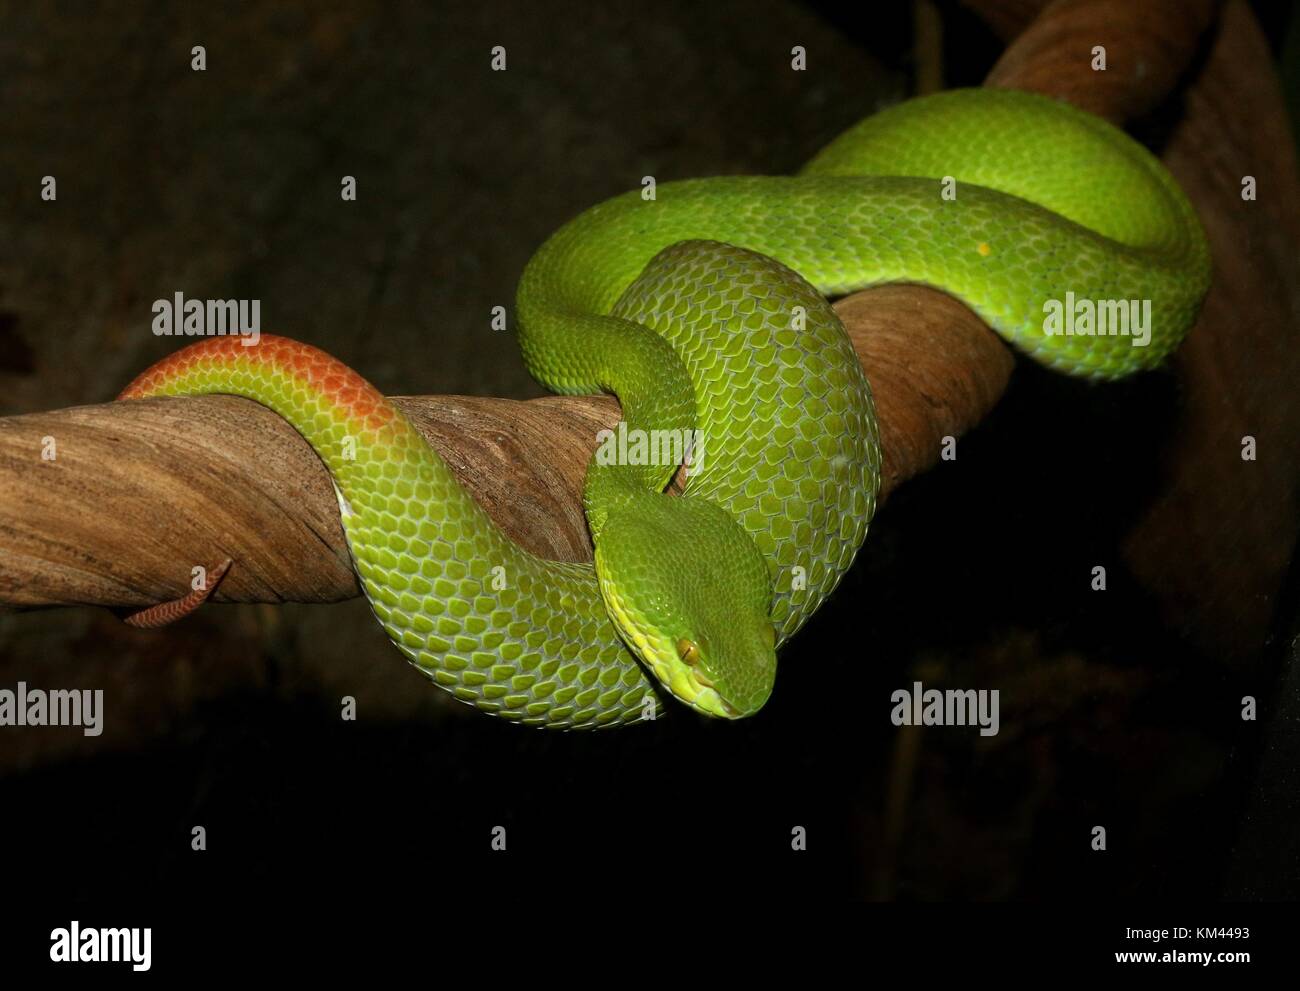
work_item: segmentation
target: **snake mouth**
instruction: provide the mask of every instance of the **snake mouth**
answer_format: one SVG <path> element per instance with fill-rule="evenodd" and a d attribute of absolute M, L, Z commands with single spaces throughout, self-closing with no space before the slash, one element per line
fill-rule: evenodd
<path fill-rule="evenodd" d="M 690 704 L 699 711 L 708 715 L 731 719 L 741 718 L 744 714 L 716 692 L 712 687 L 702 689 Z"/>
<path fill-rule="evenodd" d="M 689 671 L 682 677 L 679 667 L 670 667 L 657 656 L 650 664 L 655 675 L 671 692 L 678 699 L 702 714 L 716 718 L 735 719 L 741 718 L 744 713 L 727 701 L 707 679 L 699 676 L 698 672 Z"/>
<path fill-rule="evenodd" d="M 717 690 L 716 683 L 697 669 L 669 661 L 676 653 L 671 641 L 661 637 L 653 638 L 645 632 L 645 625 L 634 620 L 630 610 L 612 583 L 600 578 L 599 585 L 609 613 L 619 634 L 632 652 L 650 672 L 674 697 L 706 716 L 736 720 L 745 714 L 725 699 Z"/>
<path fill-rule="evenodd" d="M 698 670 L 691 670 L 687 677 L 694 682 L 697 691 L 694 699 L 689 702 L 696 709 L 708 715 L 734 719 L 741 718 L 744 714 L 741 710 L 734 706 L 717 691 L 715 683 Z"/>
<path fill-rule="evenodd" d="M 666 658 L 673 648 L 666 647 L 662 650 L 654 650 L 643 656 L 655 677 L 678 699 L 702 714 L 715 718 L 734 719 L 740 718 L 745 714 L 719 693 L 714 682 L 697 670 L 680 664 L 671 664 Z"/>

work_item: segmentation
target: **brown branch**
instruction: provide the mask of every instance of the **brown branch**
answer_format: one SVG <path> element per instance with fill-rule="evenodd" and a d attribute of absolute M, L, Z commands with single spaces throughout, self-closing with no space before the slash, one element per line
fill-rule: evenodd
<path fill-rule="evenodd" d="M 1019 35 L 988 76 L 984 85 L 1032 90 L 1061 98 L 1116 123 L 1141 117 L 1166 99 L 1186 71 L 1200 39 L 1212 23 L 1218 0 L 1186 0 L 1182 2 L 1115 2 L 1111 0 L 1058 0 Z M 985 10 L 986 16 L 1011 17 L 1013 8 L 1024 6 L 1022 0 L 967 0 L 969 6 Z M 1093 49 L 1098 47 L 1105 49 L 1106 69 L 1093 68 Z"/>
<path fill-rule="evenodd" d="M 248 401 L 226 396 L 102 405 L 14 417 L 0 421 L 0 603 L 21 606 L 87 603 L 136 608 L 187 593 L 191 568 L 231 557 L 237 562 L 214 597 L 234 601 L 333 601 L 358 594 L 325 468 L 306 444 L 281 418 Z M 978 423 L 1002 394 L 1014 363 L 1008 350 L 967 308 L 941 293 L 915 286 L 889 286 L 855 295 L 837 304 L 872 383 L 881 423 L 886 492 L 936 462 L 943 436 L 960 435 Z M 598 430 L 617 421 L 618 407 L 610 398 L 551 398 L 522 402 L 454 396 L 397 400 L 498 523 L 523 546 L 549 557 L 580 561 L 591 554 L 578 494 Z M 1061 60 L 1087 61 L 1078 38 L 1065 47 L 1051 25 L 1091 10 L 1116 4 L 1059 3 L 1010 49 L 989 80 L 997 85 L 1044 89 L 1113 116 L 1152 105 L 1184 69 L 1210 16 L 1210 3 L 1142 5 L 1164 23 L 1159 32 L 1128 36 L 1128 53 L 1141 44 L 1144 73 L 1065 73 Z M 53 441 L 54 460 L 44 460 L 48 437 Z"/>

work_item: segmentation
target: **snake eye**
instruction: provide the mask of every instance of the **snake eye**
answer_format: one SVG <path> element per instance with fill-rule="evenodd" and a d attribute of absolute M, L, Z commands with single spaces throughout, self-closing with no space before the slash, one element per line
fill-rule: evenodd
<path fill-rule="evenodd" d="M 676 640 L 676 648 L 681 660 L 688 665 L 693 666 L 698 663 L 700 655 L 699 649 L 697 644 L 689 640 L 684 638 Z"/>

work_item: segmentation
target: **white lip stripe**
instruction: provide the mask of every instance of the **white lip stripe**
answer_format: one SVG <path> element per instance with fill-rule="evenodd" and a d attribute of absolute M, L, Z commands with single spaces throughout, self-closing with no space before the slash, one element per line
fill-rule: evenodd
<path fill-rule="evenodd" d="M 714 689 L 701 687 L 690 673 L 683 674 L 665 660 L 664 652 L 655 648 L 646 636 L 632 620 L 624 603 L 612 585 L 602 579 L 599 585 L 616 627 L 625 638 L 631 640 L 639 657 L 646 661 L 656 677 L 676 697 L 706 715 L 726 717 L 728 713 Z M 713 707 L 708 707 L 708 701 L 713 701 Z"/>

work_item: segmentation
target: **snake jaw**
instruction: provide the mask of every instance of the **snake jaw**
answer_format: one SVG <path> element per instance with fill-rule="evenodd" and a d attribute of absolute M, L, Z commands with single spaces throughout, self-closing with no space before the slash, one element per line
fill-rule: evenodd
<path fill-rule="evenodd" d="M 741 718 L 746 714 L 734 706 L 717 691 L 715 682 L 696 669 L 689 673 L 688 677 L 696 683 L 697 692 L 691 704 L 693 708 L 707 715 L 733 719 Z"/>
<path fill-rule="evenodd" d="M 664 643 L 656 643 L 645 631 L 645 625 L 634 620 L 628 605 L 613 582 L 601 577 L 599 581 L 601 592 L 614 625 L 629 648 L 650 670 L 657 680 L 675 697 L 702 714 L 717 718 L 738 719 L 746 714 L 728 701 L 717 691 L 716 683 L 697 666 L 671 662 L 679 655 L 673 638 L 660 638 Z M 598 560 L 597 575 L 604 575 L 600 565 L 601 549 L 599 545 L 596 550 Z"/>
<path fill-rule="evenodd" d="M 723 698 L 712 688 L 705 688 L 697 695 L 696 700 L 692 705 L 699 711 L 712 716 L 720 716 L 724 718 L 735 719 L 741 718 L 744 714 L 733 706 Z"/>

